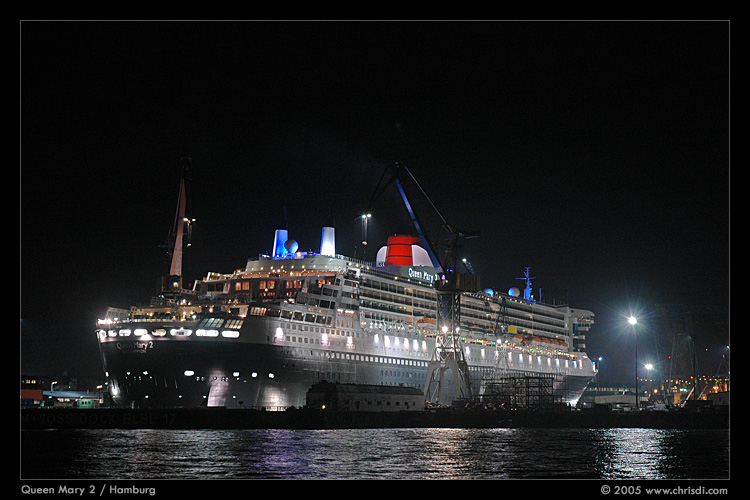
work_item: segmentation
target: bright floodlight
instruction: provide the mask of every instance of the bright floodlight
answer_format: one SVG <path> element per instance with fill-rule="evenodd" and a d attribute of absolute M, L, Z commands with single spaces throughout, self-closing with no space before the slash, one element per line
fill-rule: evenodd
<path fill-rule="evenodd" d="M 633 316 L 630 316 L 628 319 L 628 323 L 632 325 L 635 325 L 637 323 L 637 319 Z"/>

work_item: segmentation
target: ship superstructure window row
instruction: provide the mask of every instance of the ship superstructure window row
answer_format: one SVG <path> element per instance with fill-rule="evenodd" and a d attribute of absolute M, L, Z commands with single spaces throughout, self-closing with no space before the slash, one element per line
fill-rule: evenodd
<path fill-rule="evenodd" d="M 315 344 L 318 344 L 317 339 L 312 339 L 294 336 L 287 336 L 283 342 L 288 342 L 284 349 L 284 353 L 300 359 L 304 359 L 317 358 L 329 361 L 354 361 L 386 365 L 394 365 L 417 368 L 425 368 L 429 365 L 427 360 L 423 361 L 395 356 L 380 355 L 372 354 L 357 354 L 345 351 L 322 349 L 317 349 L 310 350 L 309 348 L 297 347 L 297 345 L 306 343 L 313 344 L 313 340 L 316 340 Z M 342 347 L 348 345 L 346 341 L 337 340 L 330 343 L 330 347 Z M 324 345 L 321 341 L 319 345 Z M 432 353 L 427 353 L 428 357 Z"/>
<path fill-rule="evenodd" d="M 408 287 L 373 279 L 362 281 L 361 288 L 361 307 L 412 316 L 419 314 L 416 308 L 431 312 L 435 310 L 435 297 L 433 292 L 422 290 L 416 287 Z M 536 334 L 557 338 L 568 334 L 565 324 L 565 315 L 551 311 L 544 311 L 524 302 L 511 299 L 505 313 L 507 321 L 511 321 L 518 326 Z M 485 331 L 493 326 L 499 312 L 491 309 L 485 299 L 478 296 L 468 295 L 469 300 L 462 301 L 462 317 L 467 327 Z M 417 297 L 427 300 L 416 300 Z"/>
<path fill-rule="evenodd" d="M 298 304 L 329 310 L 337 308 L 336 297 L 347 298 L 346 307 L 356 311 L 360 306 L 369 310 L 403 316 L 391 318 L 391 321 L 412 323 L 415 316 L 433 317 L 435 309 L 435 296 L 432 290 L 394 282 L 391 276 L 382 275 L 391 279 L 380 279 L 376 272 L 372 275 L 359 281 L 343 278 L 341 274 L 335 277 L 273 280 L 256 278 L 249 280 L 235 281 L 234 288 L 239 291 L 258 290 L 258 297 L 262 299 L 271 293 L 292 290 Z M 564 322 L 565 316 L 552 311 L 540 310 L 532 305 L 516 299 L 507 299 L 506 321 L 515 325 L 524 333 L 549 337 L 554 339 L 569 335 Z M 467 295 L 468 300 L 462 301 L 462 317 L 466 328 L 485 333 L 494 327 L 499 310 L 489 307 L 490 303 L 484 296 Z M 251 314 L 273 316 L 279 312 L 253 308 Z M 322 299 L 330 296 L 333 300 Z M 307 293 L 299 293 L 304 288 Z"/>

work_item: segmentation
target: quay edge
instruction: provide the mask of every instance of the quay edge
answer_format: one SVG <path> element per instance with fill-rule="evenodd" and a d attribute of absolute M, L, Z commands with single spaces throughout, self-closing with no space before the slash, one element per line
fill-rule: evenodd
<path fill-rule="evenodd" d="M 275 429 L 324 429 L 403 428 L 642 428 L 669 429 L 729 429 L 729 412 L 694 412 L 684 411 L 621 413 L 567 410 L 549 411 L 525 410 L 503 411 L 471 410 L 447 410 L 356 412 L 304 409 L 295 409 L 284 411 L 267 411 L 248 409 L 206 408 L 142 409 L 88 409 L 56 408 L 48 409 L 30 408 L 21 410 L 21 430 L 68 429 Z"/>

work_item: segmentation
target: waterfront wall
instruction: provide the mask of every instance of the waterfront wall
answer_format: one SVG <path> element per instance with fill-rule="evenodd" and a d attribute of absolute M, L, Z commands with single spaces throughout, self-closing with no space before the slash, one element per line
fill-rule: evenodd
<path fill-rule="evenodd" d="M 355 428 L 624 428 L 729 428 L 729 412 L 691 412 L 687 411 L 618 413 L 590 411 L 470 411 L 447 410 L 396 412 L 334 412 L 326 410 L 297 409 L 280 412 L 240 409 L 213 408 L 175 409 L 123 409 L 27 408 L 21 410 L 21 430 L 122 428 L 127 429 L 340 429 Z"/>

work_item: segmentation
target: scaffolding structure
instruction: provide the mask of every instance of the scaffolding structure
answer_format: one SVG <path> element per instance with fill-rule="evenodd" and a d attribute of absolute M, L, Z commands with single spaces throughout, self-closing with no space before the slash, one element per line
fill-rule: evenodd
<path fill-rule="evenodd" d="M 489 404 L 496 408 L 511 409 L 550 409 L 561 400 L 554 388 L 554 377 L 550 375 L 531 376 L 527 375 L 507 376 L 493 380 L 487 383 L 482 399 L 485 405 Z"/>

